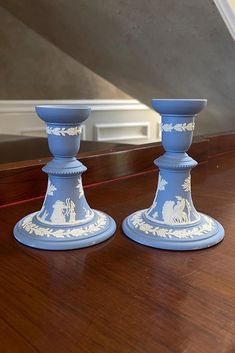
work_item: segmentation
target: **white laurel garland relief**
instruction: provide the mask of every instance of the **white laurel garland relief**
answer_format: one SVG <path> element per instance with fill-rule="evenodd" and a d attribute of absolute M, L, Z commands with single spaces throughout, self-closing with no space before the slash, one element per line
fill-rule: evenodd
<path fill-rule="evenodd" d="M 190 176 L 185 179 L 183 184 L 182 185 L 183 190 L 186 192 L 190 192 L 191 190 L 191 176 Z"/>
<path fill-rule="evenodd" d="M 49 126 L 47 126 L 47 133 L 48 135 L 65 136 L 67 135 L 72 136 L 79 135 L 81 134 L 82 128 L 79 126 L 68 128 L 59 128 L 57 127 L 53 128 Z"/>
<path fill-rule="evenodd" d="M 96 222 L 87 226 L 85 226 L 77 228 L 66 229 L 62 228 L 57 230 L 47 227 L 40 226 L 34 223 L 33 222 L 33 217 L 34 217 L 36 213 L 30 215 L 23 220 L 22 225 L 26 232 L 40 237 L 47 237 L 64 238 L 77 237 L 86 236 L 103 230 L 106 226 L 108 219 L 106 215 L 98 211 L 95 212 L 98 214 L 98 218 Z"/>
<path fill-rule="evenodd" d="M 177 131 L 178 132 L 193 131 L 195 127 L 195 123 L 180 123 L 173 125 L 172 123 L 168 124 L 167 123 L 165 124 L 161 124 L 162 131 L 167 132 Z"/>
<path fill-rule="evenodd" d="M 80 176 L 78 179 L 78 185 L 77 183 L 76 188 L 78 188 L 79 196 L 79 200 L 83 195 L 84 197 L 84 192 L 82 182 L 82 180 Z"/>
<path fill-rule="evenodd" d="M 178 230 L 158 227 L 155 227 L 145 222 L 142 217 L 143 211 L 138 211 L 132 216 L 131 221 L 135 228 L 145 233 L 146 234 L 157 236 L 165 238 L 173 238 L 171 237 L 180 238 L 192 238 L 196 236 L 201 236 L 213 230 L 215 226 L 213 220 L 209 217 L 205 215 L 200 216 L 204 219 L 205 223 L 195 227 L 191 228 L 187 228 Z"/>

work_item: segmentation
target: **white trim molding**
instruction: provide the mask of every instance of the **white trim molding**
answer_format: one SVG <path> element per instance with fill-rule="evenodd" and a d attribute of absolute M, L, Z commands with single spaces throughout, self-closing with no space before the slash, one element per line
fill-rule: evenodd
<path fill-rule="evenodd" d="M 46 128 L 44 123 L 37 115 L 35 111 L 35 106 L 48 104 L 51 105 L 70 104 L 87 105 L 92 108 L 90 116 L 82 126 L 81 140 L 93 140 L 110 142 L 115 141 L 122 143 L 140 144 L 158 141 L 161 139 L 160 118 L 158 114 L 145 105 L 136 100 L 0 100 L 0 134 L 18 135 L 31 136 L 46 137 Z"/>
<path fill-rule="evenodd" d="M 214 2 L 218 9 L 229 31 L 234 41 L 235 41 L 235 0 L 214 0 Z"/>
<path fill-rule="evenodd" d="M 150 122 L 134 122 L 132 123 L 125 123 L 99 124 L 95 124 L 94 129 L 95 127 L 95 139 L 98 141 L 108 142 L 111 141 L 137 140 L 142 139 L 150 139 Z"/>
<path fill-rule="evenodd" d="M 77 105 L 75 104 L 87 105 L 91 107 L 92 111 L 100 111 L 107 110 L 111 111 L 116 110 L 148 110 L 149 108 L 145 105 L 141 103 L 137 100 L 0 100 L 0 113 L 25 112 L 35 112 L 35 106 L 37 105 L 56 104 L 54 105 L 66 104 L 70 104 Z"/>

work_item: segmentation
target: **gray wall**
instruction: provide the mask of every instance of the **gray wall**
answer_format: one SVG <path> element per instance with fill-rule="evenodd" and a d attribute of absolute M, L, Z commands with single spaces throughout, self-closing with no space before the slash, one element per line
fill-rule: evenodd
<path fill-rule="evenodd" d="M 130 98 L 125 93 L 121 91 L 65 53 L 52 44 L 18 20 L 7 11 L 0 7 L 0 99 L 73 99 L 81 99 Z"/>
<path fill-rule="evenodd" d="M 212 0 L 125 0 L 95 0 L 30 0 L 0 0 L 0 3 L 29 26 L 56 45 L 62 50 L 124 91 L 145 103 L 150 104 L 151 97 L 192 98 L 208 98 L 210 104 L 198 120 L 197 133 L 221 132 L 235 129 L 235 93 L 235 46 L 219 13 Z"/>

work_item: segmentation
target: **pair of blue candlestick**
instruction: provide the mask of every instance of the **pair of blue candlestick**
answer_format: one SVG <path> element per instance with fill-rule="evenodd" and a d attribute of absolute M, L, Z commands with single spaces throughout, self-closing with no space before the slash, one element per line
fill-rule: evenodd
<path fill-rule="evenodd" d="M 217 221 L 210 217 L 197 211 L 193 204 L 191 196 L 191 169 L 198 164 L 186 153 L 192 142 L 195 116 L 207 105 L 206 99 L 153 99 L 152 103 L 153 107 L 162 117 L 162 144 L 166 152 L 153 162 L 160 168 L 157 191 L 151 207 L 135 212 L 127 217 L 123 223 L 123 231 L 128 237 L 137 242 L 152 247 L 171 250 L 193 250 L 210 247 L 221 241 L 224 236 L 224 229 Z M 113 219 L 105 213 L 89 207 L 84 194 L 81 175 L 87 168 L 76 159 L 80 144 L 81 125 L 88 117 L 90 113 L 90 107 L 75 105 L 42 105 L 36 107 L 37 115 L 47 124 L 47 129 L 49 148 L 54 157 L 42 170 L 48 174 L 48 185 L 46 195 L 41 210 L 25 217 L 17 223 L 14 229 L 15 238 L 20 242 L 31 247 L 50 250 L 62 250 L 88 247 L 99 243 L 111 237 L 117 228 Z"/>

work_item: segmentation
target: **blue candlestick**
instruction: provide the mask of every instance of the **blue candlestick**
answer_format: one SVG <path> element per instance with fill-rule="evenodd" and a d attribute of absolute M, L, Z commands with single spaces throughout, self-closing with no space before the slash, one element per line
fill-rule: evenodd
<path fill-rule="evenodd" d="M 222 240 L 224 236 L 224 229 L 217 221 L 210 217 L 197 211 L 194 206 L 191 195 L 191 169 L 197 165 L 197 162 L 188 156 L 187 152 L 192 142 L 195 116 L 206 106 L 207 101 L 198 99 L 154 99 L 152 102 L 153 107 L 162 117 L 162 143 L 166 152 L 160 157 L 153 162 L 160 168 L 157 191 L 153 203 L 150 208 L 138 211 L 132 214 L 125 219 L 123 223 L 123 230 L 125 234 L 133 240 L 147 246 L 171 250 L 193 250 L 210 247 L 216 244 Z"/>
<path fill-rule="evenodd" d="M 116 227 L 115 223 L 112 218 L 103 212 L 91 209 L 88 204 L 85 197 L 82 182 L 82 174 L 87 168 L 80 162 L 76 158 L 80 145 L 81 123 L 87 119 L 90 113 L 90 108 L 83 106 L 61 105 L 36 106 L 36 111 L 39 116 L 47 125 L 47 130 L 49 146 L 50 150 L 54 157 L 42 170 L 48 174 L 48 185 L 46 195 L 41 210 L 25 217 L 17 223 L 14 229 L 14 236 L 20 242 L 31 247 L 50 250 L 62 250 L 86 247 L 102 242 L 112 236 L 115 231 Z"/>

